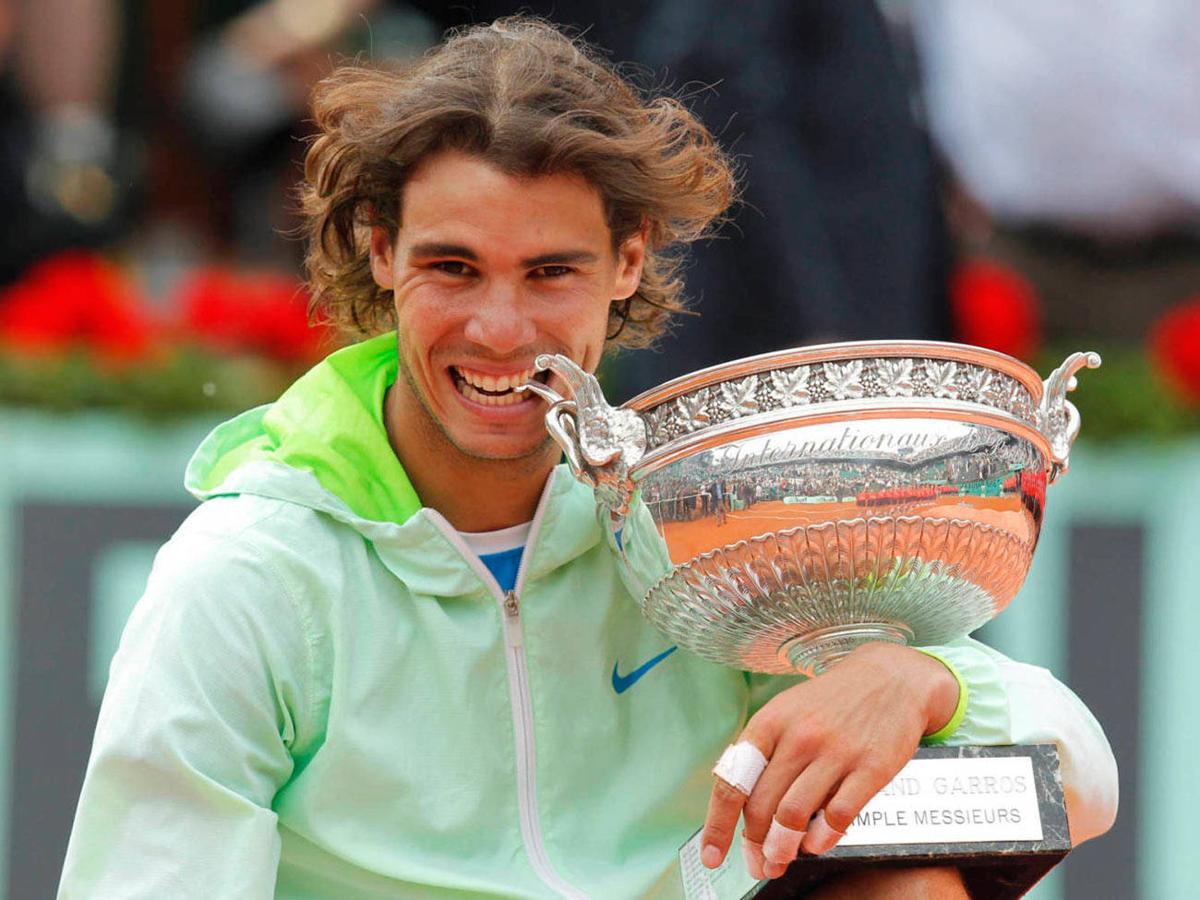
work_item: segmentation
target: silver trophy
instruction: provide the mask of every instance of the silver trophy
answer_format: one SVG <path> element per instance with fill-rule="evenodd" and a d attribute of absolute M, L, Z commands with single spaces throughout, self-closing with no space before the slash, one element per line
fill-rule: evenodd
<path fill-rule="evenodd" d="M 675 379 L 614 408 L 606 402 L 596 379 L 561 355 L 539 356 L 536 365 L 558 377 L 524 386 L 549 402 L 546 423 L 577 477 L 591 485 L 626 579 L 648 618 L 675 642 L 716 663 L 764 673 L 820 673 L 866 640 L 932 646 L 965 636 L 1007 607 L 1027 575 L 1044 513 L 1047 486 L 1064 473 L 1081 420 L 1067 397 L 1079 369 L 1101 364 L 1096 353 L 1074 353 L 1044 382 L 1033 369 L 1006 355 L 976 347 L 936 342 L 863 342 L 815 346 L 747 358 Z"/>

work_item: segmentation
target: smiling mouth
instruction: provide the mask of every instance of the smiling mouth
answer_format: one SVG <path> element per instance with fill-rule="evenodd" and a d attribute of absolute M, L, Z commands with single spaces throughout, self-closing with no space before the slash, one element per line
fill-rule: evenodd
<path fill-rule="evenodd" d="M 516 374 L 497 376 L 483 373 L 457 366 L 450 366 L 449 370 L 456 388 L 464 397 L 479 404 L 493 406 L 504 406 L 515 405 L 534 398 L 527 394 L 513 389 L 533 379 L 546 383 L 549 372 L 536 372 L 532 367 Z"/>

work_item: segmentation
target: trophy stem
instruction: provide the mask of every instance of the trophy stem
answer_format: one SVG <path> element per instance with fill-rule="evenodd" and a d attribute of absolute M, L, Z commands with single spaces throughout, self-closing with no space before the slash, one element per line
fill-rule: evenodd
<path fill-rule="evenodd" d="M 821 674 L 862 644 L 877 641 L 906 645 L 913 642 L 914 634 L 908 627 L 896 623 L 870 622 L 837 625 L 810 631 L 786 641 L 780 648 L 797 672 L 815 675 Z"/>

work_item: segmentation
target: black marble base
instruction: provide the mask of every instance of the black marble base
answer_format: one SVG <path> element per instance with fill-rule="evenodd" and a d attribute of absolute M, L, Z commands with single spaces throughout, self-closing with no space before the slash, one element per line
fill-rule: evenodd
<path fill-rule="evenodd" d="M 919 866 L 941 867 L 952 866 L 960 869 L 971 900 L 1005 900 L 1022 897 L 1065 856 L 1066 851 L 1049 854 L 1010 855 L 1002 858 L 960 855 L 934 856 L 920 862 L 914 858 L 830 861 L 820 866 L 802 866 L 800 871 L 790 870 L 781 878 L 766 882 L 743 896 L 757 900 L 780 900 L 803 897 L 828 879 L 861 869 L 865 864 L 875 868 L 909 868 Z"/>
<path fill-rule="evenodd" d="M 743 896 L 764 900 L 802 897 L 814 886 L 838 874 L 870 867 L 958 866 L 974 900 L 1004 900 L 1022 896 L 1070 851 L 1070 840 L 1056 748 L 1048 744 L 999 747 L 941 747 L 920 749 L 914 759 L 932 759 L 1028 756 L 1032 762 L 1043 833 L 1042 841 L 905 844 L 837 847 L 821 857 L 801 856 L 781 878 L 763 882 Z"/>
<path fill-rule="evenodd" d="M 679 875 L 686 900 L 781 900 L 806 896 L 814 887 L 838 875 L 868 868 L 957 867 L 974 900 L 1003 900 L 1022 896 L 1070 851 L 1070 838 L 1056 748 L 1052 745 L 1020 745 L 1001 747 L 943 747 L 919 749 L 913 760 L 863 810 L 840 845 L 822 856 L 801 855 L 779 879 L 756 882 L 745 870 L 739 849 L 731 849 L 722 865 L 710 871 L 699 862 L 701 832 L 697 831 L 679 851 Z"/>

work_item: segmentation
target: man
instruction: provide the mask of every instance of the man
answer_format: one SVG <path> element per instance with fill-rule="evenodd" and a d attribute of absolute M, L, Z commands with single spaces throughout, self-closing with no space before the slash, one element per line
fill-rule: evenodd
<path fill-rule="evenodd" d="M 717 526 L 723 525 L 725 520 L 725 495 L 723 483 L 719 479 L 713 481 L 709 487 L 709 494 Z"/>
<path fill-rule="evenodd" d="M 337 322 L 379 335 L 330 356 L 270 407 L 251 411 L 216 429 L 189 465 L 188 486 L 205 501 L 163 550 L 115 659 L 66 862 L 60 897 L 460 897 L 469 895 L 633 897 L 662 888 L 678 846 L 705 821 L 705 863 L 720 862 L 743 815 L 750 870 L 776 878 L 798 851 L 824 852 L 923 738 L 995 743 L 1038 736 L 1062 742 L 1073 830 L 1080 840 L 1105 830 L 1115 810 L 1114 770 L 1105 739 L 1084 707 L 1048 674 L 1012 663 L 970 642 L 927 652 L 869 645 L 810 683 L 750 677 L 668 648 L 625 591 L 595 517 L 593 496 L 562 468 L 544 430 L 542 401 L 512 389 L 531 378 L 537 353 L 561 353 L 593 371 L 609 342 L 646 343 L 680 304 L 675 247 L 702 234 L 733 195 L 729 166 L 702 126 L 675 102 L 642 98 L 581 46 L 542 23 L 511 19 L 461 33 L 406 73 L 341 69 L 318 88 L 304 199 L 313 237 L 308 266 L 316 300 Z M 740 731 L 740 751 L 767 763 L 755 786 L 736 765 L 714 784 L 708 770 Z M 937 870 L 902 876 L 903 884 L 963 896 L 956 873 Z M 902 889 L 885 874 L 871 890 Z"/>

